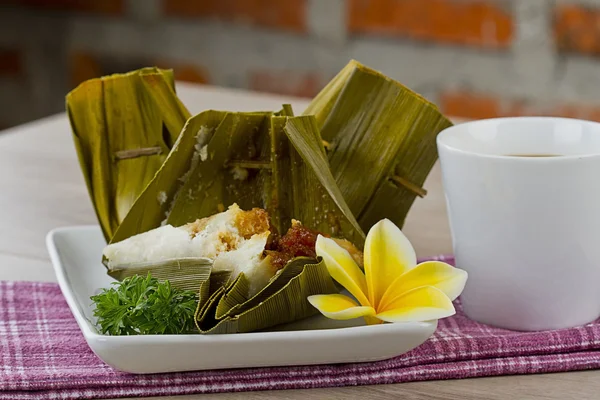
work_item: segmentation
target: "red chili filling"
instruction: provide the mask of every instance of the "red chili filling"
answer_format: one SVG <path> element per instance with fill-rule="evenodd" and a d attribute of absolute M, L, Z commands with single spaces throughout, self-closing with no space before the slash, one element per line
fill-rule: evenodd
<path fill-rule="evenodd" d="M 316 257 L 315 246 L 317 238 L 319 233 L 308 228 L 298 223 L 294 223 L 283 236 L 272 235 L 270 242 L 265 248 L 267 255 L 271 256 L 271 265 L 277 269 L 281 269 L 291 260 L 296 257 L 304 256 L 309 257 Z"/>

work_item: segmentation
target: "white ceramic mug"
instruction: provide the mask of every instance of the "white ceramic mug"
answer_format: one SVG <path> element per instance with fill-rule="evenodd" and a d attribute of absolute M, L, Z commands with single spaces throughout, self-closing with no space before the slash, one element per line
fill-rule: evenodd
<path fill-rule="evenodd" d="M 469 279 L 461 297 L 465 313 L 474 320 L 505 328 L 519 330 L 544 330 L 571 327 L 591 322 L 600 316 L 600 124 L 581 120 L 545 117 L 518 117 L 483 120 L 456 125 L 439 133 L 437 140 L 457 266 L 469 272 Z M 557 155 L 550 157 L 522 157 L 513 155 Z"/>

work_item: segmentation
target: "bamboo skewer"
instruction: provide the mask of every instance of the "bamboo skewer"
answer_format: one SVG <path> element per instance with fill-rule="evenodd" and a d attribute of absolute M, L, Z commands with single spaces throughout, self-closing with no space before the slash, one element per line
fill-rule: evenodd
<path fill-rule="evenodd" d="M 256 160 L 258 161 L 251 160 L 247 161 L 243 160 L 231 160 L 226 163 L 225 167 L 235 167 L 251 169 L 273 169 L 271 162 Z"/>
<path fill-rule="evenodd" d="M 390 180 L 402 186 L 411 191 L 417 195 L 422 198 L 426 196 L 428 192 L 424 189 L 402 177 L 395 175 L 390 177 Z"/>
<path fill-rule="evenodd" d="M 145 148 L 125 150 L 117 151 L 115 154 L 115 160 L 121 160 L 135 158 L 143 156 L 157 155 L 162 154 L 162 149 L 159 147 L 148 147 L 150 148 Z"/>

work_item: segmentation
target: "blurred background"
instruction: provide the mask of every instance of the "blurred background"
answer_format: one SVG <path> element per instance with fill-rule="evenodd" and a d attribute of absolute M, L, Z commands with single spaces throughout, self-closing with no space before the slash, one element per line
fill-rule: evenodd
<path fill-rule="evenodd" d="M 0 0 L 0 128 L 5 128 L 64 110 L 64 95 L 79 83 L 90 78 L 152 65 L 173 68 L 178 80 L 296 96 L 311 97 L 352 58 L 383 72 L 434 101 L 449 115 L 474 118 L 514 115 L 556 115 L 600 120 L 600 0 L 226 0 Z"/>

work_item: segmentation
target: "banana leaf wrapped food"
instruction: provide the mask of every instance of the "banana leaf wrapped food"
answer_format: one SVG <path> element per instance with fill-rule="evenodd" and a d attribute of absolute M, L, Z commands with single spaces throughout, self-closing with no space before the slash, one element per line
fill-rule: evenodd
<path fill-rule="evenodd" d="M 347 204 L 365 232 L 379 220 L 387 218 L 401 228 L 416 197 L 425 195 L 426 191 L 422 187 L 437 158 L 435 139 L 438 133 L 452 124 L 438 109 L 435 105 L 401 84 L 378 72 L 352 60 L 337 74 L 313 100 L 305 110 L 303 115 L 314 115 L 323 139 L 329 144 L 328 158 L 331 170 Z"/>
<path fill-rule="evenodd" d="M 318 312 L 305 300 L 312 294 L 338 292 L 322 261 L 315 259 L 314 246 L 317 232 L 339 238 L 339 242 L 354 254 L 358 252 L 353 242 L 362 247 L 364 235 L 339 192 L 328 166 L 322 141 L 313 116 L 293 116 L 290 106 L 279 112 L 260 112 L 242 113 L 207 111 L 189 119 L 164 163 L 131 208 L 103 254 L 109 274 L 119 280 L 136 273 L 169 278 L 173 286 L 184 289 L 197 288 L 199 294 L 197 324 L 202 333 L 227 333 L 253 331 L 313 315 Z M 296 251 L 306 237 L 311 237 L 303 251 Z"/>
<path fill-rule="evenodd" d="M 80 164 L 98 219 L 106 240 L 110 240 L 136 199 L 163 163 L 190 115 L 175 94 L 173 71 L 154 68 L 145 68 L 130 73 L 113 75 L 85 81 L 66 96 L 66 107 Z"/>
<path fill-rule="evenodd" d="M 131 275 L 142 275 L 150 271 L 155 277 L 170 265 L 177 266 L 181 274 L 188 274 L 194 278 L 198 272 L 193 267 L 236 277 L 243 272 L 248 281 L 248 294 L 254 295 L 265 286 L 275 273 L 291 260 L 293 253 L 314 258 L 314 243 L 316 236 L 296 221 L 287 233 L 280 240 L 270 224 L 270 218 L 265 210 L 256 208 L 246 211 L 242 210 L 235 203 L 225 211 L 178 227 L 165 225 L 109 245 L 102 252 L 110 275 L 120 280 Z M 179 284 L 176 279 L 178 271 L 171 271 L 169 275 L 175 278 L 172 284 L 183 289 L 193 289 L 199 286 L 196 278 Z M 285 239 L 303 229 L 304 236 L 309 236 L 307 245 L 301 242 L 289 243 Z M 286 251 L 276 250 L 283 245 Z"/>
<path fill-rule="evenodd" d="M 294 116 L 290 106 L 284 105 L 281 111 L 233 112 L 208 110 L 190 118 L 175 94 L 170 74 L 166 71 L 145 69 L 126 74 L 137 92 L 148 97 L 127 103 L 140 118 L 148 118 L 148 130 L 113 128 L 125 108 L 108 107 L 103 129 L 86 129 L 97 116 L 90 112 L 98 98 L 78 89 L 68 97 L 68 108 L 81 167 L 108 244 L 102 257 L 110 275 L 120 280 L 149 273 L 160 280 L 169 280 L 174 287 L 198 292 L 198 306 L 194 319 L 200 333 L 233 333 L 260 330 L 318 313 L 305 299 L 312 294 L 334 293 L 338 290 L 321 259 L 315 257 L 312 238 L 301 252 L 288 249 L 319 233 L 334 238 L 359 261 L 365 231 L 378 220 L 386 217 L 401 226 L 416 196 L 424 194 L 421 187 L 436 158 L 434 135 L 451 124 L 436 107 L 405 87 L 379 73 L 352 61 L 321 91 L 302 116 Z M 117 88 L 106 98 L 116 98 Z"/>
<path fill-rule="evenodd" d="M 271 225 L 269 217 L 265 210 L 257 208 L 247 211 L 242 210 L 234 203 L 228 210 L 178 227 L 165 225 L 106 246 L 103 253 L 110 274 L 121 279 L 134 275 L 142 275 L 149 272 L 155 277 L 167 275 L 173 286 L 180 285 L 181 289 L 199 288 L 198 307 L 195 317 L 198 329 L 203 333 L 224 333 L 247 332 L 297 320 L 315 314 L 316 310 L 306 300 L 309 295 L 324 293 L 334 293 L 338 291 L 322 261 L 316 259 L 315 247 L 317 232 L 305 227 L 297 220 L 292 220 L 292 225 L 284 235 L 279 235 Z M 347 240 L 334 239 L 359 261 L 363 258 L 361 252 Z M 187 276 L 188 280 L 179 280 L 178 276 Z"/>
<path fill-rule="evenodd" d="M 299 220 L 312 229 L 349 240 L 359 246 L 363 244 L 364 234 L 342 196 L 329 169 L 320 133 L 312 116 L 293 117 L 288 106 L 281 113 L 265 112 L 247 112 L 205 111 L 189 119 L 164 163 L 131 208 L 111 240 L 117 242 L 165 224 L 179 226 L 222 211 L 235 202 L 243 209 L 264 208 L 269 214 L 275 228 L 280 232 L 285 231 L 293 219 Z"/>

